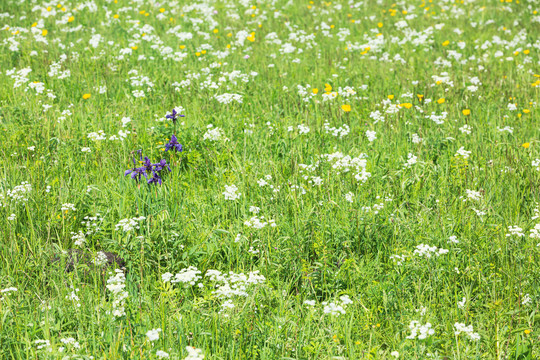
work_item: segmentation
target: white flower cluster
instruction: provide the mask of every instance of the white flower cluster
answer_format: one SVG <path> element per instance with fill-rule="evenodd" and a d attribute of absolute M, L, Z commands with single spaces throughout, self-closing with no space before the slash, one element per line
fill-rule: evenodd
<path fill-rule="evenodd" d="M 36 345 L 36 349 L 39 350 L 46 350 L 50 352 L 52 352 L 52 348 L 50 344 L 50 341 L 45 339 L 46 340 L 39 339 L 37 340 L 35 340 L 34 343 Z"/>
<path fill-rule="evenodd" d="M 112 294 L 112 315 L 116 318 L 120 317 L 125 315 L 125 302 L 129 294 L 125 290 L 125 276 L 122 270 L 116 268 L 115 275 L 111 277 L 107 280 L 107 288 Z"/>
<path fill-rule="evenodd" d="M 189 284 L 193 286 L 202 278 L 200 269 L 199 271 L 195 266 L 191 266 L 183 269 L 175 275 L 173 280 L 170 279 L 174 276 L 168 272 L 162 275 L 162 279 L 164 282 L 179 283 Z M 204 285 L 200 282 L 197 286 L 201 287 Z"/>
<path fill-rule="evenodd" d="M 153 329 L 148 331 L 146 334 L 147 338 L 148 336 L 149 341 L 155 341 L 159 339 L 159 332 L 163 331 L 160 329 L 162 328 L 156 328 L 158 329 Z"/>
<path fill-rule="evenodd" d="M 276 227 L 277 225 L 273 219 L 268 220 L 268 222 L 264 221 L 264 216 L 259 217 L 255 216 L 254 216 L 244 222 L 244 225 L 255 229 L 261 229 L 268 225 L 272 227 Z"/>
<path fill-rule="evenodd" d="M 0 290 L 0 294 L 9 295 L 11 294 L 9 293 L 17 292 L 18 290 L 17 288 L 13 287 L 7 287 L 9 288 L 2 289 Z M 2 301 L 5 299 L 2 297 L 0 297 L 0 301 Z"/>
<path fill-rule="evenodd" d="M 188 347 L 190 346 L 186 347 L 186 351 L 188 352 L 188 356 L 183 360 L 202 360 L 204 359 L 204 355 L 202 354 L 202 350 L 194 347 Z"/>
<path fill-rule="evenodd" d="M 80 231 L 77 233 L 71 232 L 72 237 L 71 238 L 73 241 L 74 239 L 74 244 L 79 247 L 85 246 L 84 245 L 86 241 L 86 237 L 85 234 L 81 231 Z"/>
<path fill-rule="evenodd" d="M 367 162 L 366 157 L 367 159 L 367 154 L 361 154 L 357 157 L 346 156 L 339 152 L 329 154 L 324 154 L 320 157 L 325 160 L 330 164 L 332 169 L 336 171 L 338 175 L 342 173 L 346 173 L 352 170 L 356 172 L 355 176 L 354 176 L 357 181 L 363 183 L 367 181 L 370 176 L 371 178 L 371 173 L 366 171 Z"/>
<path fill-rule="evenodd" d="M 377 140 L 376 133 L 375 131 L 367 130 L 366 132 L 366 136 L 368 140 L 370 143 L 373 142 L 376 138 Z"/>
<path fill-rule="evenodd" d="M 105 265 L 107 262 L 107 257 L 104 252 L 99 251 L 96 255 L 92 260 L 92 263 L 97 266 L 101 267 Z"/>
<path fill-rule="evenodd" d="M 228 274 L 223 274 L 217 270 L 208 270 L 205 275 L 211 281 L 215 283 L 215 289 L 212 293 L 219 298 L 231 298 L 237 296 L 247 297 L 249 294 L 247 291 L 250 286 L 264 283 L 266 280 L 265 276 L 259 274 L 259 271 L 250 272 L 246 275 L 242 273 L 237 274 L 233 272 L 229 272 Z"/>
<path fill-rule="evenodd" d="M 139 229 L 140 227 L 139 222 L 146 219 L 144 216 L 139 216 L 141 217 L 136 217 L 123 219 L 119 221 L 119 223 L 115 225 L 115 230 L 122 230 L 125 232 L 129 232 L 135 229 Z"/>
<path fill-rule="evenodd" d="M 465 159 L 469 158 L 472 152 L 470 151 L 465 150 L 464 147 L 461 147 L 461 148 L 457 150 L 456 154 L 453 156 L 457 157 L 461 156 L 462 157 Z"/>
<path fill-rule="evenodd" d="M 224 133 L 222 129 L 218 127 L 214 128 L 212 124 L 209 124 L 207 127 L 208 130 L 206 132 L 203 136 L 203 140 L 217 141 L 224 140 L 228 140 L 224 135 Z"/>
<path fill-rule="evenodd" d="M 482 194 L 479 192 L 474 190 L 466 189 L 467 199 L 478 201 L 482 199 Z"/>
<path fill-rule="evenodd" d="M 8 189 L 5 196 L 16 204 L 22 202 L 27 202 L 29 193 L 32 191 L 32 185 L 27 182 L 22 182 L 21 184 L 16 186 L 11 190 Z M 0 207 L 5 207 L 6 205 L 2 201 L 6 198 L 0 193 Z"/>
<path fill-rule="evenodd" d="M 93 132 L 88 134 L 87 136 L 90 140 L 95 142 L 96 141 L 107 140 L 107 136 L 102 129 L 97 132 Z M 117 140 L 123 141 L 130 133 L 130 131 L 124 130 L 119 130 L 117 135 L 113 135 L 109 136 L 108 140 L 112 141 Z"/>
<path fill-rule="evenodd" d="M 462 333 L 464 333 L 469 339 L 473 341 L 477 341 L 481 339 L 479 334 L 474 332 L 473 330 L 473 326 L 471 325 L 466 326 L 464 323 L 457 323 L 457 321 L 454 325 L 455 330 L 454 333 L 457 337 L 458 336 Z"/>
<path fill-rule="evenodd" d="M 62 203 L 61 211 L 66 212 L 70 210 L 72 211 L 76 211 L 75 205 L 70 203 L 64 203 L 63 205 Z"/>
<path fill-rule="evenodd" d="M 408 158 L 404 165 L 404 168 L 409 168 L 413 165 L 417 163 L 417 159 L 419 159 L 414 154 L 410 153 L 408 154 Z"/>
<path fill-rule="evenodd" d="M 411 330 L 411 334 L 405 338 L 410 339 L 415 339 L 417 338 L 421 340 L 425 339 L 435 333 L 434 329 L 432 327 L 431 323 L 426 323 L 425 325 L 421 325 L 418 321 L 414 320 L 412 320 L 409 325 L 409 329 Z"/>
<path fill-rule="evenodd" d="M 353 302 L 349 297 L 348 295 L 344 295 L 340 297 L 338 301 L 332 302 L 323 302 L 322 305 L 324 306 L 323 311 L 324 314 L 328 314 L 334 316 L 338 316 L 341 314 L 345 314 L 346 312 L 345 310 L 348 305 L 353 303 Z"/>
<path fill-rule="evenodd" d="M 241 193 L 236 192 L 239 190 L 235 184 L 229 186 L 225 185 L 225 190 L 223 193 L 224 197 L 225 195 L 225 200 L 235 200 L 241 197 Z"/>
<path fill-rule="evenodd" d="M 80 291 L 77 287 L 76 289 L 72 290 L 70 294 L 65 297 L 68 300 L 72 301 L 75 305 L 76 307 L 80 307 L 80 299 L 76 293 Z"/>
<path fill-rule="evenodd" d="M 236 94 L 225 93 L 220 95 L 215 95 L 214 97 L 219 103 L 224 104 L 229 104 L 233 102 L 241 103 L 243 102 L 242 97 L 242 95 Z"/>
<path fill-rule="evenodd" d="M 435 247 L 436 246 L 430 246 L 426 244 L 421 244 L 416 246 L 416 248 L 413 253 L 415 255 L 422 257 L 430 258 L 434 255 L 438 257 L 439 256 L 444 254 L 448 254 L 449 250 Z"/>
<path fill-rule="evenodd" d="M 347 124 L 343 124 L 342 126 L 338 128 L 334 127 L 330 127 L 330 124 L 327 122 L 324 123 L 325 133 L 327 134 L 331 134 L 332 136 L 342 138 L 350 133 L 350 128 Z"/>
<path fill-rule="evenodd" d="M 523 230 L 523 229 L 517 226 L 508 226 L 508 231 L 510 232 L 506 234 L 506 237 L 515 236 L 519 237 L 523 237 L 526 235 L 522 232 Z"/>

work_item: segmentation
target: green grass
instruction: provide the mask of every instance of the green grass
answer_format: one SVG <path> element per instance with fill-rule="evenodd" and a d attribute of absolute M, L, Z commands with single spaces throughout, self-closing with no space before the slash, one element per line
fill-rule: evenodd
<path fill-rule="evenodd" d="M 0 7 L 0 50 L 0 289 L 17 288 L 0 294 L 0 359 L 154 359 L 163 350 L 173 359 L 185 359 L 188 346 L 201 349 L 206 359 L 394 359 L 397 351 L 400 359 L 540 359 L 540 238 L 534 238 L 540 186 L 538 126 L 540 19 L 535 1 L 362 1 L 253 1 L 168 2 L 151 5 L 131 0 L 51 3 L 5 0 Z M 71 248 L 81 248 L 94 256 L 100 251 L 115 252 L 125 260 L 125 316 L 112 316 L 115 295 L 105 286 L 115 267 L 103 271 L 82 263 L 69 273 L 53 257 Z M 247 285 L 245 296 L 220 297 L 207 274 L 209 270 L 238 274 L 258 271 L 266 279 Z M 124 175 L 139 150 L 153 162 L 166 159 L 172 171 L 162 170 L 163 185 L 149 185 Z M 195 285 L 163 281 L 163 273 L 177 274 L 192 265 L 201 272 Z M 99 230 L 87 235 L 83 246 L 75 246 L 74 234 L 89 230 L 81 222 L 100 213 Z M 411 339 L 410 322 L 430 323 L 434 333 L 423 339 Z M 480 340 L 454 334 L 456 322 L 471 325 Z M 340 315 L 324 313 L 325 304 L 342 304 L 344 295 L 351 300 Z M 421 243 L 444 250 L 440 255 L 421 256 L 414 252 Z M 173 133 L 183 146 L 183 153 L 163 152 Z M 123 219 L 145 217 L 128 233 L 116 226 Z M 204 138 L 210 124 L 221 129 L 224 137 L 215 141 Z M 32 69 L 18 88 L 10 70 Z M 215 95 L 240 94 L 243 102 L 219 103 Z M 32 187 L 19 201 L 11 191 L 25 181 Z M 163 117 L 181 105 L 185 116 L 175 123 Z M 228 201 L 223 192 L 234 184 L 241 196 Z M 267 225 L 258 230 L 244 224 L 254 216 Z M 107 139 L 93 141 L 87 135 L 102 130 Z M 159 339 L 152 342 L 146 332 L 160 328 Z M 335 165 L 348 156 L 356 159 L 345 168 Z M 120 131 L 129 131 L 124 140 L 108 140 Z M 133 77 L 147 76 L 146 85 L 133 84 Z M 523 236 L 509 234 L 509 226 L 518 226 Z M 59 72 L 50 76 L 51 64 L 60 62 Z M 42 83 L 46 90 L 37 94 L 33 82 Z M 370 142 L 365 131 L 376 131 L 376 139 Z M 76 210 L 61 211 L 63 204 L 72 204 Z M 326 128 L 343 129 L 342 138 Z M 144 90 L 145 97 L 134 97 L 135 90 Z M 61 342 L 72 337 L 78 346 Z M 406 167 L 410 155 L 418 160 Z M 471 155 L 457 155 L 461 147 Z M 132 119 L 123 128 L 122 117 Z M 67 69 L 71 75 L 58 78 Z"/>

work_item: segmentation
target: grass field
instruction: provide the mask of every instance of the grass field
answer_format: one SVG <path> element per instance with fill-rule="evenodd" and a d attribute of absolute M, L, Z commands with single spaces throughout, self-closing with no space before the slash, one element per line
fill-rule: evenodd
<path fill-rule="evenodd" d="M 0 12 L 0 359 L 540 359 L 540 120 L 538 107 L 540 84 L 540 2 L 529 0 L 400 0 L 326 1 L 246 0 L 147 1 L 139 0 L 2 0 Z"/>

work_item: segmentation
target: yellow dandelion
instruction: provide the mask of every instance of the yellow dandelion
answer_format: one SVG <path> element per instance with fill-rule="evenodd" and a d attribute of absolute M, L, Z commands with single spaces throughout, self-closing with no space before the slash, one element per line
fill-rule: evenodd
<path fill-rule="evenodd" d="M 465 117 L 466 116 L 470 115 L 471 111 L 470 109 L 464 109 L 463 111 L 462 109 L 462 113 Z"/>
<path fill-rule="evenodd" d="M 524 147 L 526 149 L 528 149 L 530 147 L 530 143 L 528 142 L 524 143 L 523 142 L 522 147 Z"/>
<path fill-rule="evenodd" d="M 443 104 L 445 101 L 445 99 L 443 98 L 441 98 L 437 100 L 438 105 L 439 104 Z"/>
<path fill-rule="evenodd" d="M 341 109 L 345 112 L 350 112 L 351 110 L 351 106 L 347 104 L 343 105 L 342 104 Z"/>
<path fill-rule="evenodd" d="M 86 100 L 88 99 L 92 96 L 91 95 L 90 93 L 83 94 L 82 98 Z"/>
<path fill-rule="evenodd" d="M 445 41 L 441 44 L 444 46 L 448 46 L 450 43 L 450 41 L 448 40 Z"/>

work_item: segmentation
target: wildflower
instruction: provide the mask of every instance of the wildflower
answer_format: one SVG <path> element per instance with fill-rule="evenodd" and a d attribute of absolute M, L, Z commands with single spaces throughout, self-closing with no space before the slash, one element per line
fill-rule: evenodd
<path fill-rule="evenodd" d="M 462 323 L 455 323 L 454 326 L 455 329 L 454 334 L 458 337 L 461 333 L 465 333 L 468 338 L 473 341 L 476 341 L 480 340 L 480 336 L 478 333 L 474 333 L 473 331 L 473 327 L 472 325 L 466 326 Z"/>
<path fill-rule="evenodd" d="M 528 149 L 530 147 L 530 143 L 528 142 L 524 143 L 522 145 L 523 148 Z"/>
<path fill-rule="evenodd" d="M 369 142 L 373 142 L 376 138 L 377 140 L 376 133 L 377 132 L 368 130 L 366 132 L 366 137 L 367 137 Z"/>
<path fill-rule="evenodd" d="M 82 98 L 86 100 L 90 98 L 91 96 L 91 94 L 87 93 L 85 94 L 83 94 Z"/>
<path fill-rule="evenodd" d="M 185 117 L 185 115 L 179 114 L 177 113 L 176 109 L 173 108 L 172 113 L 166 115 L 166 118 L 172 120 L 174 124 L 177 121 L 178 117 Z"/>
<path fill-rule="evenodd" d="M 237 193 L 238 189 L 236 186 L 237 185 L 231 185 L 229 186 L 225 185 L 225 191 L 223 192 L 223 196 L 224 194 L 226 200 L 234 200 L 238 199 L 241 195 L 241 193 Z"/>
<path fill-rule="evenodd" d="M 156 356 L 159 358 L 170 358 L 169 354 L 166 352 L 161 350 L 157 350 L 159 351 L 156 351 Z"/>
<path fill-rule="evenodd" d="M 146 334 L 146 335 L 151 342 L 155 341 L 159 339 L 159 332 L 163 331 L 160 329 L 162 328 L 156 328 L 158 329 L 153 329 L 148 331 Z"/>
<path fill-rule="evenodd" d="M 125 311 L 124 307 L 125 305 L 125 301 L 128 297 L 128 293 L 124 290 L 125 286 L 125 276 L 122 270 L 116 269 L 115 271 L 115 275 L 107 280 L 107 289 L 113 294 L 111 295 L 112 301 L 112 315 L 116 318 L 120 317 L 125 315 Z"/>
<path fill-rule="evenodd" d="M 409 324 L 409 329 L 411 330 L 411 334 L 406 338 L 409 339 L 413 339 L 417 338 L 421 340 L 425 339 L 430 336 L 434 334 L 435 332 L 432 327 L 431 323 L 426 323 L 425 325 L 421 325 L 418 321 L 414 320 Z"/>
<path fill-rule="evenodd" d="M 204 359 L 204 355 L 202 354 L 202 350 L 194 347 L 188 347 L 190 346 L 186 347 L 186 351 L 188 352 L 188 356 L 183 360 L 202 360 Z"/>
<path fill-rule="evenodd" d="M 351 110 L 351 106 L 347 104 L 346 105 L 342 105 L 341 107 L 344 112 L 350 112 Z"/>
<path fill-rule="evenodd" d="M 165 149 L 165 151 L 167 151 L 174 148 L 175 152 L 182 152 L 183 150 L 183 148 L 181 144 L 177 142 L 177 137 L 173 134 L 171 137 L 170 141 L 166 144 Z"/>
<path fill-rule="evenodd" d="M 470 115 L 471 111 L 470 109 L 464 109 L 463 111 L 462 109 L 462 113 L 465 117 L 466 116 Z"/>

